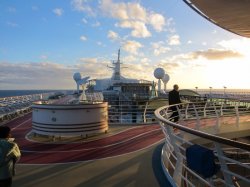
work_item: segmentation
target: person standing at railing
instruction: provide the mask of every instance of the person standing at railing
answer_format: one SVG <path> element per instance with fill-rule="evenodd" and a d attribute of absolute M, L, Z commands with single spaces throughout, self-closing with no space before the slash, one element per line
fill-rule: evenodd
<path fill-rule="evenodd" d="M 173 87 L 173 90 L 169 92 L 168 98 L 169 104 L 169 105 L 173 105 L 181 103 L 180 97 L 179 94 L 179 87 L 176 83 Z M 171 121 L 176 122 L 179 120 L 179 117 L 177 106 L 172 106 L 170 108 L 172 111 L 172 113 L 170 117 L 169 118 Z M 181 105 L 178 106 L 180 109 L 181 107 Z"/>
<path fill-rule="evenodd" d="M 21 155 L 20 150 L 18 146 L 14 141 L 14 138 L 11 138 L 11 129 L 7 126 L 0 126 L 0 187 L 11 187 L 12 185 L 12 178 L 15 174 L 15 165 L 18 160 L 19 160 Z"/>

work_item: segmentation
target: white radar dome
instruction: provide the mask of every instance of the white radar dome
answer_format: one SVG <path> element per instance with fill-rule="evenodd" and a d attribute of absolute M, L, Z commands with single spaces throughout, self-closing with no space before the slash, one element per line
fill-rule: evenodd
<path fill-rule="evenodd" d="M 162 79 L 163 82 L 166 83 L 170 80 L 170 78 L 168 74 L 165 74 L 163 78 Z"/>
<path fill-rule="evenodd" d="M 154 74 L 155 78 L 160 79 L 162 79 L 164 77 L 165 73 L 164 69 L 162 68 L 157 68 L 154 70 Z"/>
<path fill-rule="evenodd" d="M 76 82 L 80 80 L 81 80 L 81 75 L 78 71 L 77 73 L 74 73 L 73 77 Z"/>

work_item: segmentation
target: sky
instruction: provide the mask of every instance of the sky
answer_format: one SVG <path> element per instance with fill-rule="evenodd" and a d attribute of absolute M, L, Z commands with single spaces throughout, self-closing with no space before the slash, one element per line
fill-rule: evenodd
<path fill-rule="evenodd" d="M 156 68 L 163 68 L 170 78 L 166 88 L 171 88 L 173 84 L 178 84 L 180 88 L 194 89 L 196 86 L 200 89 L 206 89 L 210 87 L 220 89 L 224 87 L 231 89 L 250 89 L 250 52 L 250 40 L 227 31 L 209 22 L 195 12 L 181 0 L 158 0 L 154 1 L 140 0 L 129 1 L 109 0 L 31 0 L 27 1 L 13 0 L 1 0 L 0 5 L 0 90 L 17 89 L 75 89 L 76 85 L 72 75 L 76 72 L 80 72 L 82 76 L 90 76 L 91 79 L 112 77 L 112 70 L 108 67 L 112 61 L 117 59 L 117 51 L 121 48 L 122 73 L 123 77 L 157 81 L 153 74 Z"/>

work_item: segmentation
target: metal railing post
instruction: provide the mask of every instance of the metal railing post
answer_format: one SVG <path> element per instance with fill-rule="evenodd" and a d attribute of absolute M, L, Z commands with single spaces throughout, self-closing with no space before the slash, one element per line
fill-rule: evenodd
<path fill-rule="evenodd" d="M 225 181 L 228 186 L 233 186 L 233 184 L 232 177 L 234 177 L 227 172 L 225 171 L 229 171 L 225 160 L 223 159 L 224 155 L 220 145 L 219 143 L 214 142 L 215 148 L 217 152 L 219 161 L 220 162 L 221 170 L 223 174 L 224 178 Z"/>
<path fill-rule="evenodd" d="M 220 116 L 223 116 L 223 108 L 224 104 L 222 102 L 220 110 Z"/>
<path fill-rule="evenodd" d="M 179 117 L 179 121 L 182 122 L 183 120 L 183 116 L 181 115 L 181 111 L 178 104 L 177 106 L 176 104 L 176 106 L 178 113 Z"/>
<path fill-rule="evenodd" d="M 143 115 L 143 122 L 146 123 L 146 113 L 148 105 L 148 102 L 146 102 L 146 103 Z"/>
<path fill-rule="evenodd" d="M 188 119 L 188 114 L 187 116 L 188 112 L 189 103 L 187 103 L 185 110 L 185 119 Z"/>
<path fill-rule="evenodd" d="M 199 130 L 200 128 L 200 118 L 198 114 L 197 110 L 194 103 L 192 104 L 195 112 L 196 120 L 196 129 Z"/>
<path fill-rule="evenodd" d="M 204 112 L 203 116 L 206 117 L 206 108 L 208 103 L 207 101 L 204 107 L 203 114 Z"/>
<path fill-rule="evenodd" d="M 216 107 L 214 102 L 213 101 L 213 105 L 216 116 L 216 128 L 219 129 L 220 127 L 220 123 L 219 122 L 220 118 L 219 120 L 219 115 Z"/>
<path fill-rule="evenodd" d="M 237 101 L 237 104 L 235 106 L 236 120 L 236 126 L 239 127 L 239 113 L 238 104 L 239 104 Z"/>
<path fill-rule="evenodd" d="M 175 168 L 173 176 L 174 181 L 176 182 L 177 186 L 181 186 L 182 180 L 182 176 L 181 178 L 183 166 L 183 158 L 181 157 L 181 153 L 176 141 L 177 141 L 173 134 L 174 134 L 173 129 L 173 128 L 168 125 L 167 126 L 167 131 L 170 138 L 170 141 L 174 148 L 174 151 L 176 155 L 176 161 Z"/>

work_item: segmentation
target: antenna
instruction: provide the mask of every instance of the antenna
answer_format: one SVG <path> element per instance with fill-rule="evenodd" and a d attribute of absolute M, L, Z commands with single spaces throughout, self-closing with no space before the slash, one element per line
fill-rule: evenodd
<path fill-rule="evenodd" d="M 163 68 L 156 68 L 154 71 L 154 75 L 157 80 L 158 78 L 158 91 L 162 90 L 161 89 L 161 78 L 162 80 L 165 74 L 165 72 Z"/>
<path fill-rule="evenodd" d="M 170 79 L 169 75 L 167 74 L 165 74 L 163 78 L 162 79 L 162 80 L 164 84 L 164 91 L 166 91 L 166 86 L 168 82 Z"/>
<path fill-rule="evenodd" d="M 85 96 L 85 86 L 87 82 L 90 77 L 89 76 L 82 78 L 81 79 L 81 75 L 78 71 L 77 73 L 74 73 L 73 77 L 77 85 L 77 92 L 79 95 L 79 86 L 82 85 L 83 91 L 82 95 Z"/>

